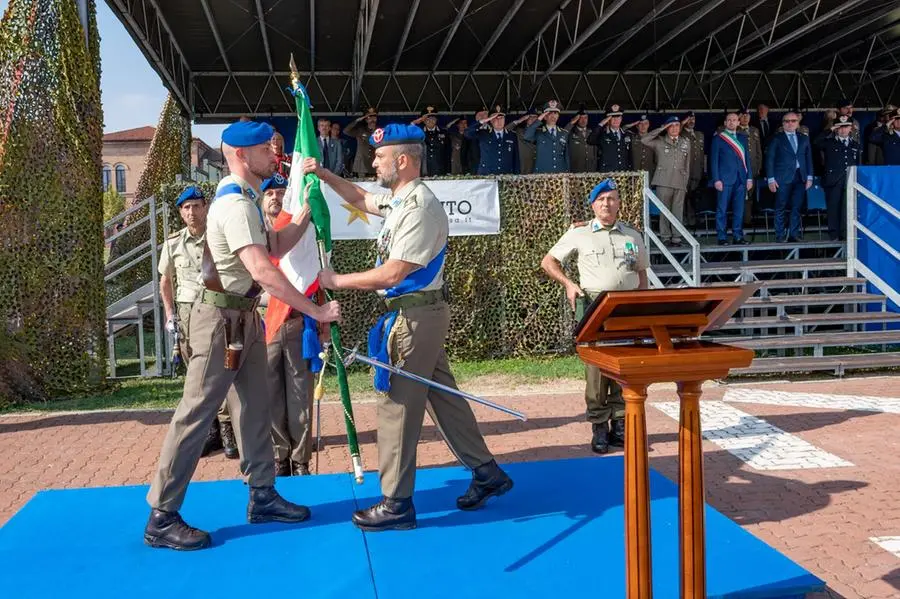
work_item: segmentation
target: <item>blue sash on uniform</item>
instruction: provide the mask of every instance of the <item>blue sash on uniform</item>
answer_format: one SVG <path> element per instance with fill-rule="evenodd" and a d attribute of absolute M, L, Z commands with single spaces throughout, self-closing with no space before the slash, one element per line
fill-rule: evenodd
<path fill-rule="evenodd" d="M 402 281 L 398 285 L 386 290 L 385 297 L 390 298 L 401 296 L 421 290 L 432 282 L 443 267 L 446 254 L 446 243 L 437 256 L 429 262 L 426 266 L 411 273 Z M 368 337 L 368 356 L 386 364 L 391 364 L 388 346 L 390 334 L 400 311 L 393 311 L 383 314 L 374 326 L 370 329 Z M 376 391 L 387 393 L 390 389 L 390 371 L 381 367 L 376 367 L 374 375 L 374 387 Z M 381 265 L 380 257 L 376 262 L 376 267 Z"/>

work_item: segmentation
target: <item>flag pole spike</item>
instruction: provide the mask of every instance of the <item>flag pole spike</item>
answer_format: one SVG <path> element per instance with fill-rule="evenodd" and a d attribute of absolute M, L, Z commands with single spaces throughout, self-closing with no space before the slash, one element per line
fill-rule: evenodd
<path fill-rule="evenodd" d="M 297 83 L 299 83 L 299 75 L 295 61 L 292 53 L 291 52 L 289 62 L 289 66 L 291 74 L 292 83 L 296 86 Z"/>

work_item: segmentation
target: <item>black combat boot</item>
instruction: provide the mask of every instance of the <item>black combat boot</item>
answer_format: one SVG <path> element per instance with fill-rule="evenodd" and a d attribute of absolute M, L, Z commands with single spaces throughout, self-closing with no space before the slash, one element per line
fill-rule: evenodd
<path fill-rule="evenodd" d="M 168 512 L 157 509 L 152 509 L 144 534 L 144 540 L 147 545 L 158 548 L 169 548 L 179 550 L 196 550 L 209 547 L 211 543 L 211 537 L 207 532 L 191 527 L 184 522 L 178 512 Z"/>
<path fill-rule="evenodd" d="M 625 420 L 622 418 L 612 420 L 612 426 L 609 435 L 609 444 L 618 447 L 624 447 L 625 443 Z"/>
<path fill-rule="evenodd" d="M 213 420 L 201 453 L 201 457 L 205 457 L 215 451 L 222 449 L 223 445 L 217 420 Z"/>
<path fill-rule="evenodd" d="M 292 468 L 292 474 L 295 476 L 306 476 L 310 475 L 308 463 L 300 463 L 293 461 L 291 462 Z"/>
<path fill-rule="evenodd" d="M 278 477 L 287 477 L 292 475 L 291 463 L 290 459 L 287 458 L 282 460 L 275 460 L 275 475 Z"/>
<path fill-rule="evenodd" d="M 308 507 L 292 503 L 281 497 L 273 487 L 251 487 L 250 496 L 247 512 L 249 523 L 282 522 L 293 523 L 302 522 L 310 518 L 311 513 Z"/>
<path fill-rule="evenodd" d="M 592 423 L 592 430 L 593 434 L 591 444 L 591 449 L 594 453 L 601 454 L 606 454 L 609 450 L 609 431 L 607 423 Z"/>
<path fill-rule="evenodd" d="M 416 512 L 411 498 L 395 499 L 385 497 L 378 503 L 367 509 L 354 512 L 352 522 L 363 531 L 376 532 L 387 530 L 408 530 L 416 528 Z"/>
<path fill-rule="evenodd" d="M 234 433 L 233 427 L 231 422 L 223 422 L 221 425 L 221 429 L 222 443 L 224 447 L 224 453 L 227 459 L 239 459 L 239 453 Z"/>
<path fill-rule="evenodd" d="M 462 510 L 475 510 L 481 508 L 490 497 L 503 495 L 513 487 L 513 481 L 497 464 L 495 460 L 491 461 L 474 469 L 472 482 L 464 495 L 457 498 L 457 507 Z"/>

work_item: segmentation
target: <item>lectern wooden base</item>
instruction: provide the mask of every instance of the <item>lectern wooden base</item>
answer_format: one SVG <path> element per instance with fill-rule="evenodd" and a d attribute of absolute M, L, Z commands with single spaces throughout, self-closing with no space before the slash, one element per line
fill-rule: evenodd
<path fill-rule="evenodd" d="M 703 381 L 726 377 L 730 369 L 748 366 L 754 357 L 752 351 L 725 345 L 691 340 L 680 342 L 677 337 L 694 339 L 703 331 L 727 318 L 759 285 L 737 287 L 611 292 L 598 297 L 576 330 L 577 353 L 584 362 L 598 367 L 602 373 L 622 384 L 626 408 L 625 456 L 626 584 L 628 599 L 650 599 L 652 592 L 650 525 L 649 463 L 645 407 L 648 385 L 660 382 L 676 382 L 680 401 L 679 448 L 680 597 L 700 599 L 706 597 L 704 511 L 705 501 L 699 400 Z M 587 343 L 631 339 L 631 345 L 587 345 Z M 653 343 L 641 343 L 649 337 Z"/>

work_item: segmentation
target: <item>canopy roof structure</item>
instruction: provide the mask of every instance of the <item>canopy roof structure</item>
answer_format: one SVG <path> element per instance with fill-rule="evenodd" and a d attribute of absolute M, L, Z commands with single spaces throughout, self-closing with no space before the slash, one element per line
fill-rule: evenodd
<path fill-rule="evenodd" d="M 617 103 L 627 111 L 713 110 L 765 102 L 774 108 L 835 106 L 841 98 L 849 98 L 858 107 L 879 108 L 893 99 L 900 74 L 900 0 L 156 0 L 106 0 L 189 117 L 199 123 L 221 122 L 240 116 L 292 116 L 288 64 L 292 52 L 317 114 L 357 114 L 371 106 L 386 114 L 418 114 L 429 105 L 445 113 L 470 113 L 498 103 L 513 112 L 539 106 L 552 97 L 566 110 L 599 111 Z"/>

